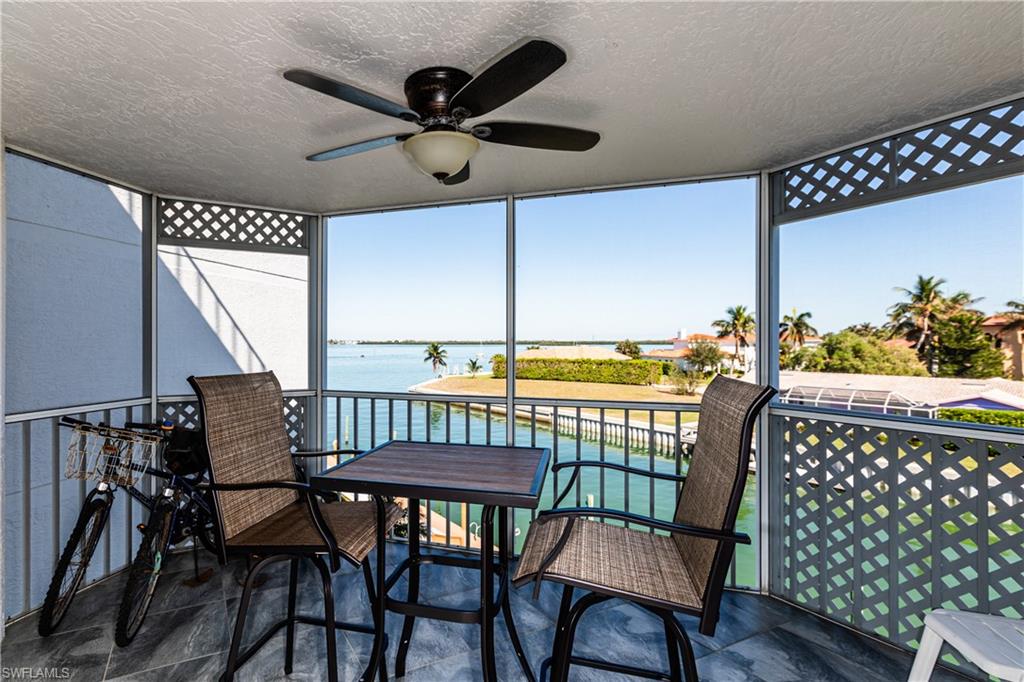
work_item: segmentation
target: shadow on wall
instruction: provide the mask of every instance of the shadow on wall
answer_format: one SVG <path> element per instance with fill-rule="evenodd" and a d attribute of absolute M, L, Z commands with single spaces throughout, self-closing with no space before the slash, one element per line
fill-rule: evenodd
<path fill-rule="evenodd" d="M 6 291 L 6 409 L 10 413 L 141 397 L 146 393 L 143 372 L 143 215 L 146 208 L 144 196 L 10 153 L 5 158 L 7 230 Z M 289 388 L 306 387 L 306 257 L 298 256 L 177 247 L 162 247 L 158 262 L 159 392 L 191 393 L 184 378 L 193 373 L 229 373 L 274 368 Z M 40 605 L 57 556 L 71 530 L 87 489 L 81 482 L 64 479 L 64 455 L 70 434 L 51 418 L 4 426 L 4 606 L 8 616 Z M 124 566 L 133 554 L 138 537 L 133 525 L 144 519 L 143 510 L 119 495 L 101 548 L 90 570 L 90 580 Z M 116 423 L 151 418 L 142 407 L 81 415 L 91 420 Z"/>

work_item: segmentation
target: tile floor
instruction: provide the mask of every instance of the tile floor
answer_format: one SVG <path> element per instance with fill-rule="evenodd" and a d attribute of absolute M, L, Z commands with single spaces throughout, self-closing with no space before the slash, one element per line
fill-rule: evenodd
<path fill-rule="evenodd" d="M 215 679 L 222 672 L 240 590 L 237 579 L 245 570 L 241 563 L 218 568 L 212 580 L 197 588 L 186 588 L 181 581 L 192 573 L 188 554 L 174 557 L 170 573 L 164 576 L 144 627 L 131 646 L 121 650 L 113 644 L 113 624 L 123 578 L 118 575 L 80 592 L 60 632 L 44 639 L 37 636 L 34 616 L 9 624 L 2 650 L 3 668 L 66 668 L 75 682 L 104 680 L 162 682 Z M 804 612 L 778 600 L 739 592 L 726 592 L 715 638 L 699 635 L 694 618 L 679 617 L 691 636 L 702 681 L 894 682 L 907 679 L 911 656 Z M 639 608 L 613 601 L 592 608 L 581 622 L 576 647 L 582 655 L 613 658 L 624 663 L 667 670 L 662 624 Z M 406 680 L 451 682 L 479 679 L 479 635 L 476 626 L 421 620 L 415 625 Z M 283 676 L 283 631 L 240 671 L 238 680 L 325 680 L 325 644 L 322 629 L 299 625 L 297 637 L 295 669 L 290 677 Z M 535 672 L 550 652 L 559 594 L 557 587 L 548 584 L 535 602 L 528 587 L 513 591 L 511 598 L 519 632 Z M 434 566 L 421 569 L 421 600 L 441 605 L 472 607 L 478 599 L 478 577 L 474 571 Z M 246 634 L 252 638 L 285 614 L 287 564 L 275 564 L 267 582 L 255 592 Z M 335 577 L 336 616 L 339 620 L 370 621 L 361 572 L 345 566 Z M 340 680 L 355 680 L 365 665 L 371 637 L 352 633 L 338 633 Z M 496 633 L 499 679 L 522 680 L 504 625 L 499 623 Z M 312 571 L 302 571 L 299 612 L 322 613 L 319 583 Z M 574 667 L 573 680 L 626 680 L 625 676 Z M 391 668 L 402 620 L 392 614 L 388 622 Z M 967 679 L 946 670 L 937 670 L 933 682 L 952 682 Z M 389 564 L 400 560 L 405 545 L 393 544 L 388 547 Z"/>

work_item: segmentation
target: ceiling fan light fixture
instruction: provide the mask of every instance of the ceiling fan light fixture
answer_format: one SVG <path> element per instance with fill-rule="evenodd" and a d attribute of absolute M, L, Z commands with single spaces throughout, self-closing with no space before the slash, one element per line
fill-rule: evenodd
<path fill-rule="evenodd" d="M 403 143 L 403 149 L 422 171 L 440 180 L 459 172 L 479 149 L 479 141 L 470 134 L 452 131 L 428 131 L 414 135 Z"/>

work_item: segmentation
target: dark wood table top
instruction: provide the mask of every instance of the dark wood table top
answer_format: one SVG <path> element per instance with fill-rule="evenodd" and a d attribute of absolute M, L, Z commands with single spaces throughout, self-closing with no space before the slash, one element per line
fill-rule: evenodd
<path fill-rule="evenodd" d="M 537 508 L 551 453 L 545 448 L 390 441 L 311 478 L 312 486 L 336 491 L 454 502 L 529 508 Z"/>

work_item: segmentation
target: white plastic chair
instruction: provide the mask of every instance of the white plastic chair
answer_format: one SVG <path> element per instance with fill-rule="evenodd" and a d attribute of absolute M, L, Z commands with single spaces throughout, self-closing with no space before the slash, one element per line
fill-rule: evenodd
<path fill-rule="evenodd" d="M 928 682 L 944 640 L 955 648 L 965 657 L 985 672 L 1010 682 L 1024 682 L 1024 621 L 993 615 L 938 609 L 927 614 L 920 647 L 917 652 L 908 682 Z"/>

